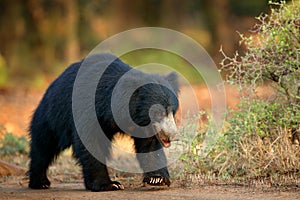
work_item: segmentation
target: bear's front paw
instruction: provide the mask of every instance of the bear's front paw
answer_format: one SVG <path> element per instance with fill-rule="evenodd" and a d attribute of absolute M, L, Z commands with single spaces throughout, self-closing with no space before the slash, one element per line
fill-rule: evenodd
<path fill-rule="evenodd" d="M 87 188 L 88 189 L 94 192 L 105 191 L 122 190 L 124 190 L 124 186 L 120 183 L 116 181 L 112 181 L 111 183 L 105 184 L 97 184 L 93 183 L 91 187 Z"/>
<path fill-rule="evenodd" d="M 143 180 L 144 185 L 146 183 L 153 186 L 162 186 L 167 185 L 169 187 L 171 183 L 168 177 L 164 177 L 157 175 L 159 176 L 145 176 Z"/>

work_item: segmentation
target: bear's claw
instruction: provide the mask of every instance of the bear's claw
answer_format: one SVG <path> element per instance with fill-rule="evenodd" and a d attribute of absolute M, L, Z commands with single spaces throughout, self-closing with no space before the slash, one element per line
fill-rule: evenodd
<path fill-rule="evenodd" d="M 90 190 L 95 192 L 102 191 L 107 191 L 120 190 L 124 190 L 124 186 L 120 183 L 116 181 L 114 181 L 108 184 L 106 184 L 98 185 L 99 184 L 94 185 L 90 188 L 89 188 Z"/>
<path fill-rule="evenodd" d="M 111 189 L 114 190 L 124 190 L 124 186 L 121 184 L 117 182 L 115 182 L 111 184 Z"/>
<path fill-rule="evenodd" d="M 46 189 L 50 188 L 50 184 L 51 184 L 49 180 L 46 178 L 37 178 L 33 180 L 30 180 L 29 185 L 30 188 L 33 189 Z"/>
<path fill-rule="evenodd" d="M 150 177 L 144 177 L 143 182 L 144 183 L 146 183 L 153 186 L 163 186 L 165 185 L 170 186 L 171 183 L 170 182 L 169 178 L 160 176 L 152 176 Z"/>

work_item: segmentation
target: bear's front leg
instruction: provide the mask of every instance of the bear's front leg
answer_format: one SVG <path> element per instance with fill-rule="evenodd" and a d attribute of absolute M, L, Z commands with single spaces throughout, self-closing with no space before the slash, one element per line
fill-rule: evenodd
<path fill-rule="evenodd" d="M 164 152 L 162 146 L 155 136 L 154 136 L 150 138 L 134 138 L 135 147 L 137 155 L 137 158 L 144 173 L 143 183 L 146 183 L 150 185 L 157 186 L 161 186 L 165 185 L 170 186 L 171 183 L 169 173 L 167 167 L 167 160 Z"/>

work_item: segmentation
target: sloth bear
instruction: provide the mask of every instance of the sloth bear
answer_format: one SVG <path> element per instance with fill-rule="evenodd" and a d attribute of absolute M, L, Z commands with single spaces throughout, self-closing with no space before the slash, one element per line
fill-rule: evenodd
<path fill-rule="evenodd" d="M 79 69 L 83 66 L 83 62 L 87 61 L 84 67 L 88 69 L 90 64 L 99 68 L 106 67 L 101 77 L 99 77 L 95 94 L 95 108 L 96 118 L 106 137 L 111 141 L 116 133 L 125 133 L 130 135 L 133 139 L 135 148 L 140 166 L 144 173 L 143 183 L 154 185 L 170 185 L 169 173 L 167 167 L 167 160 L 162 148 L 170 146 L 170 142 L 176 136 L 177 128 L 174 120 L 174 116 L 178 108 L 178 97 L 179 88 L 176 73 L 173 72 L 165 76 L 154 74 L 148 74 L 132 68 L 113 55 L 104 53 L 98 53 L 86 58 L 79 62 L 73 64 L 64 71 L 48 88 L 33 115 L 29 128 L 31 140 L 30 146 L 29 187 L 33 189 L 46 189 L 50 187 L 50 182 L 47 177 L 47 171 L 49 166 L 62 151 L 72 146 L 73 150 L 73 155 L 78 161 L 82 168 L 84 183 L 87 190 L 96 191 L 123 190 L 124 186 L 118 182 L 110 179 L 105 162 L 101 162 L 91 154 L 83 143 L 79 135 L 74 122 L 74 114 L 72 108 L 72 95 L 76 79 Z M 130 97 L 128 108 L 132 122 L 138 127 L 149 127 L 142 133 L 133 130 L 134 128 L 126 127 L 126 120 L 117 123 L 113 115 L 112 106 L 112 102 L 114 102 L 122 104 L 122 91 L 128 91 L 128 87 L 134 86 L 137 80 L 143 80 L 147 83 L 143 85 L 138 85 Z M 101 146 L 106 157 L 109 156 L 110 145 L 102 145 L 100 140 L 99 146 Z M 114 91 L 121 94 L 113 95 L 114 88 L 121 79 L 123 79 L 120 90 Z M 150 153 L 157 152 L 147 157 L 139 156 L 139 153 Z M 119 97 L 116 99 L 111 99 L 114 97 Z M 155 166 L 160 166 L 160 168 L 155 168 Z M 129 75 L 125 76 L 127 72 Z"/>

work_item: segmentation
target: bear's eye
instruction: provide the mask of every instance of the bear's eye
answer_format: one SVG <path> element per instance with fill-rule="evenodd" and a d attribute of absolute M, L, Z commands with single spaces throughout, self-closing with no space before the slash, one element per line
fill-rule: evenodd
<path fill-rule="evenodd" d="M 159 121 L 163 119 L 166 115 L 165 112 L 158 112 L 156 113 L 155 114 L 155 119 Z"/>
<path fill-rule="evenodd" d="M 162 118 L 163 114 L 161 113 L 156 113 L 156 118 Z"/>
<path fill-rule="evenodd" d="M 171 113 L 174 115 L 175 115 L 176 110 L 172 107 L 170 105 L 167 109 L 167 112 L 168 114 Z"/>

